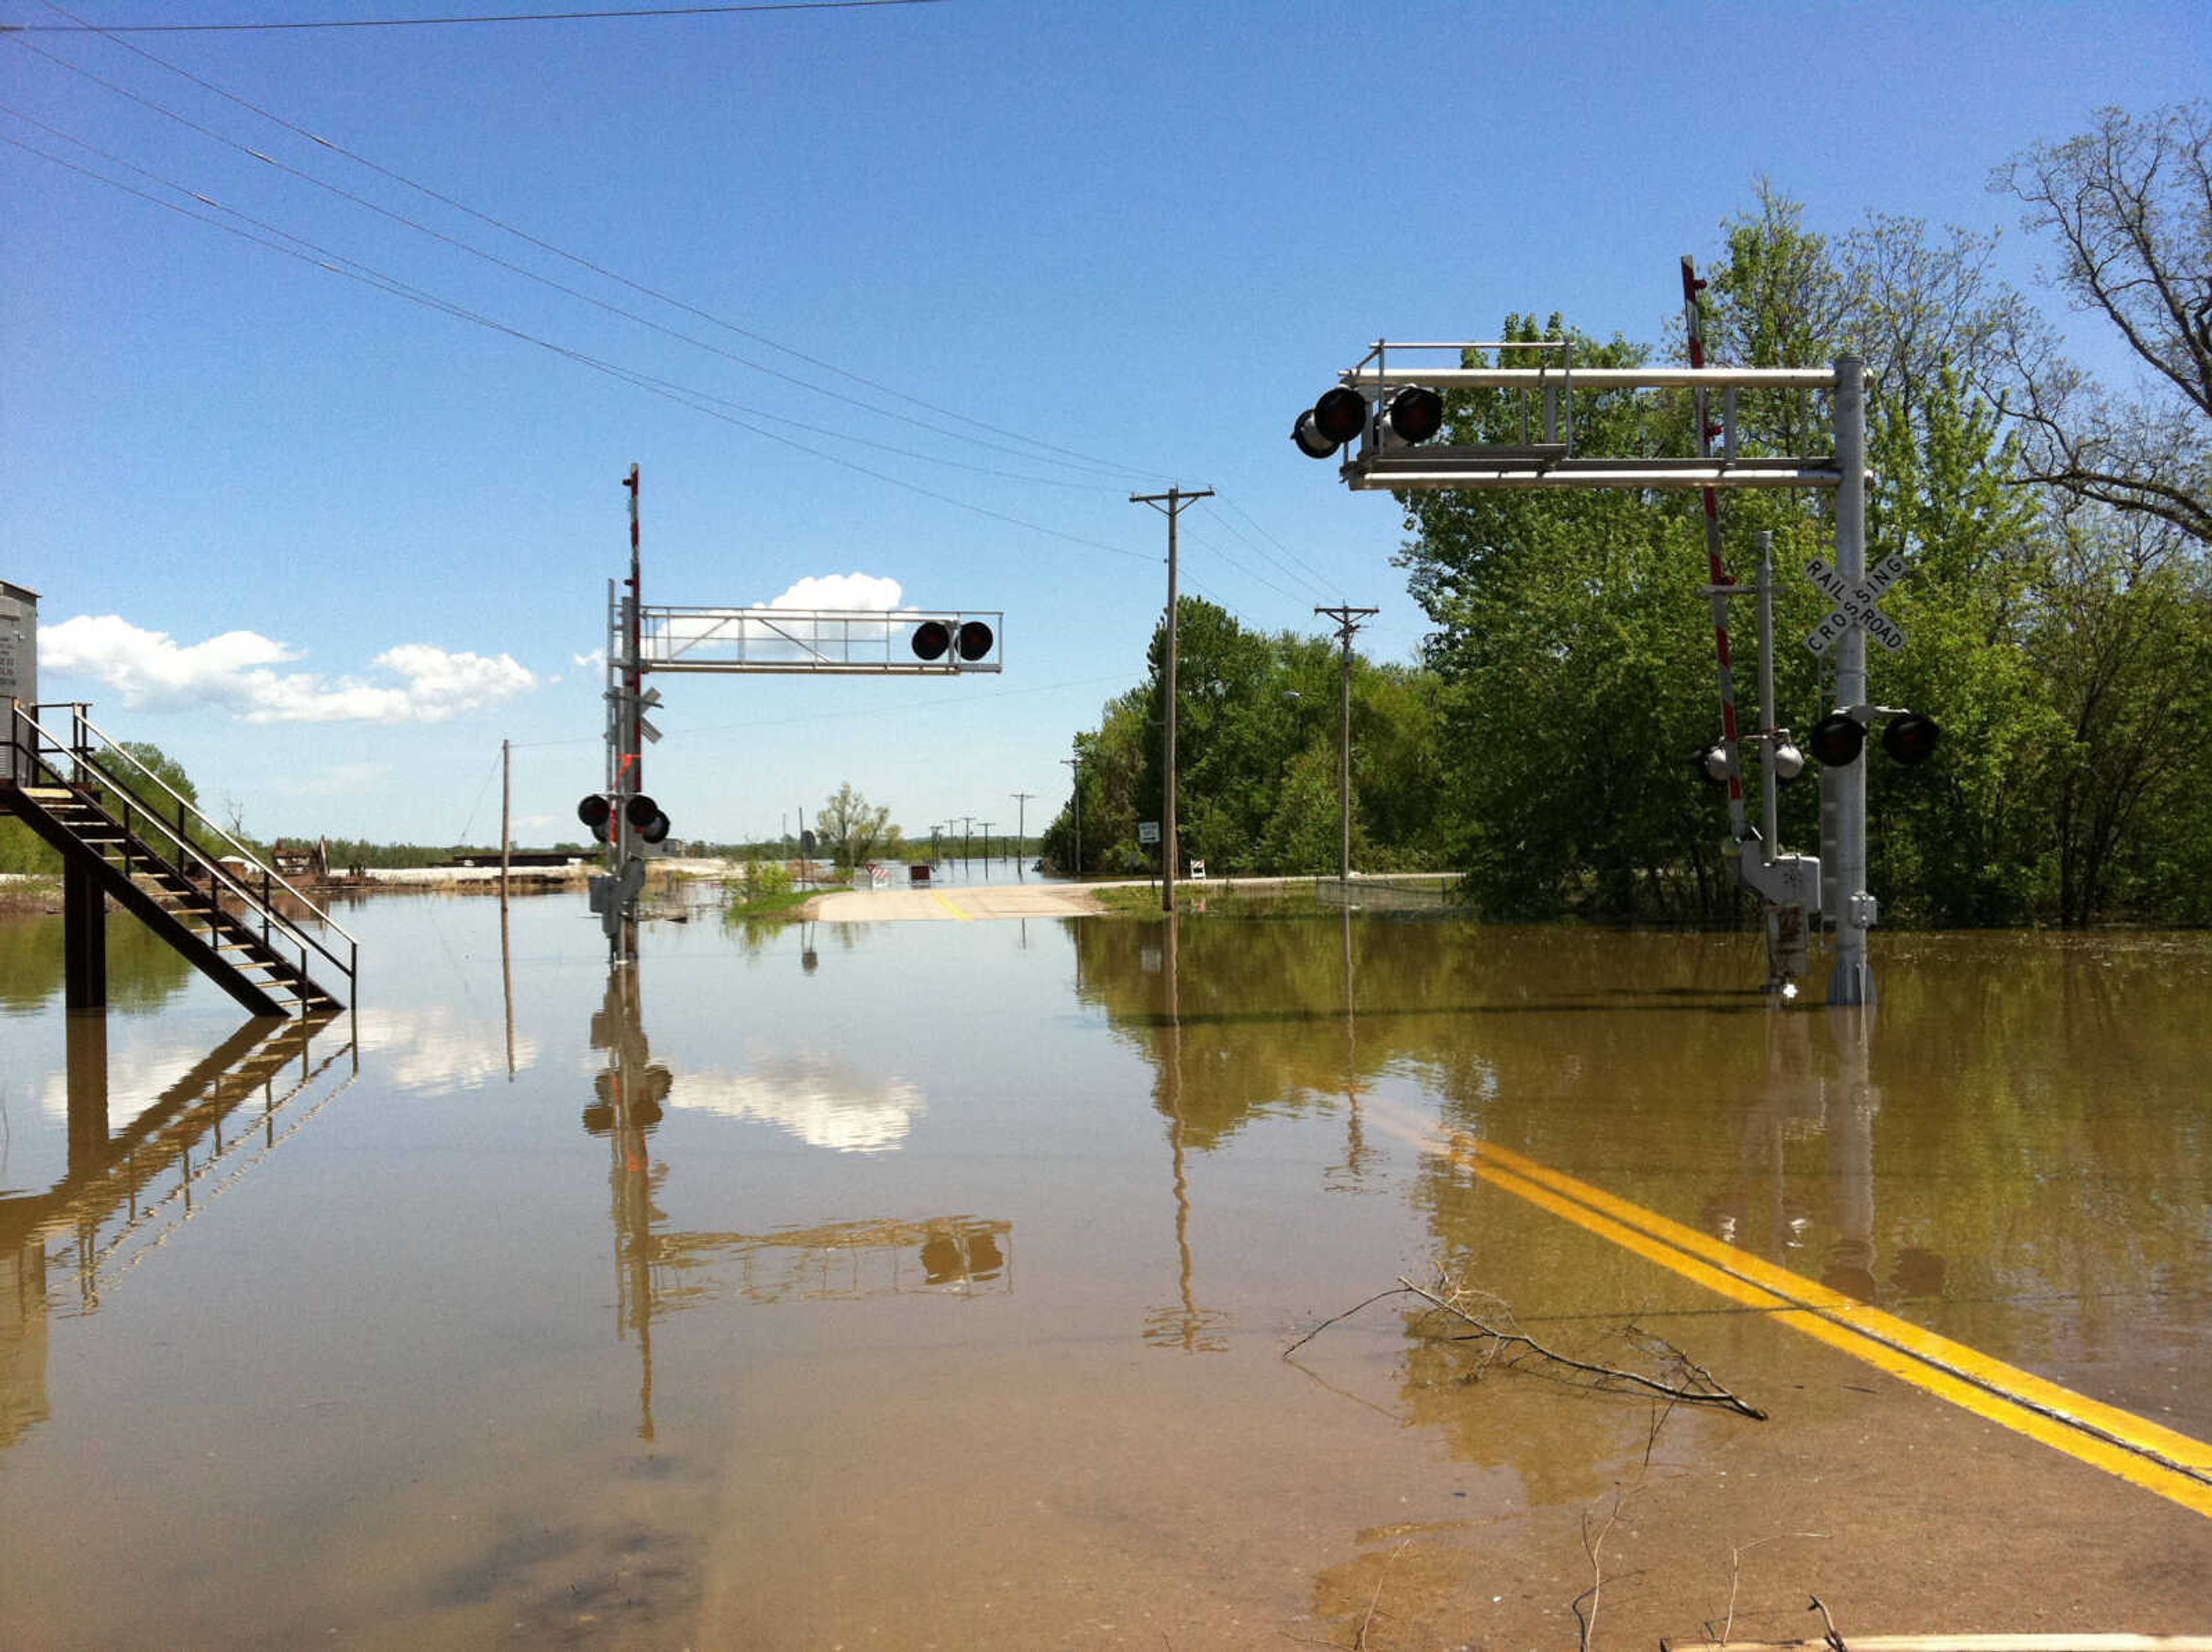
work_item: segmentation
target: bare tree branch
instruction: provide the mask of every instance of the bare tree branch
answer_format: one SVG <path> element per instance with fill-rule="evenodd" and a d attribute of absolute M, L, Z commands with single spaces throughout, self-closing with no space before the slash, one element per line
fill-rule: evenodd
<path fill-rule="evenodd" d="M 2025 477 L 2121 509 L 2150 513 L 2212 542 L 2212 104 L 2197 100 L 2136 117 L 2114 107 L 2099 112 L 2094 130 L 2058 144 L 2039 144 L 1993 173 L 1990 187 L 2022 203 L 2026 228 L 2054 237 L 2062 257 L 2051 279 L 2078 307 L 2106 320 L 2151 377 L 2141 394 L 2115 402 L 2052 349 L 2045 330 L 2023 324 L 2013 356 L 2019 393 L 2006 406 L 2031 439 Z"/>

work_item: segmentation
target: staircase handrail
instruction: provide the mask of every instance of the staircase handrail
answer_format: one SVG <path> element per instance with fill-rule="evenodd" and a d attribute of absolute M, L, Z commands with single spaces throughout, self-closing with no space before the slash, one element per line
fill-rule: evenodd
<path fill-rule="evenodd" d="M 61 777 L 59 769 L 46 760 L 45 750 L 64 752 L 131 799 L 140 801 L 145 821 L 155 826 L 210 878 L 211 887 L 218 883 L 283 929 L 302 948 L 312 947 L 352 980 L 357 972 L 358 940 L 325 910 L 259 859 L 234 835 L 211 819 L 89 718 L 83 702 L 42 702 L 29 706 L 15 701 L 15 720 L 27 726 L 35 738 L 27 750 L 33 763 Z M 122 757 L 235 853 L 261 872 L 265 881 L 279 885 L 349 944 L 351 957 L 345 960 L 236 878 L 186 832 L 145 805 L 130 784 L 107 774 L 91 744 L 82 737 L 88 732 L 106 750 Z M 35 712 L 66 708 L 72 714 L 72 738 L 66 745 L 38 721 Z M 24 750 L 21 738 L 13 743 Z"/>

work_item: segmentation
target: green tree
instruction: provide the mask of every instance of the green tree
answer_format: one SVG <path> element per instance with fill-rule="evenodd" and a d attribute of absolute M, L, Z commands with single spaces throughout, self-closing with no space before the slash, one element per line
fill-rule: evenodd
<path fill-rule="evenodd" d="M 1435 625 L 1426 659 L 1441 678 L 1442 804 L 1451 842 L 1480 904 L 1498 915 L 1533 916 L 1577 911 L 1611 915 L 1720 914 L 1735 899 L 1719 875 L 1719 836 L 1706 794 L 1691 783 L 1684 760 L 1717 732 L 1710 616 L 1694 598 L 1705 570 L 1701 526 L 1684 499 L 1650 501 L 1620 491 L 1414 493 L 1405 502 L 1414 538 L 1401 556 L 1413 594 Z M 1575 392 L 1575 438 L 1581 451 L 1623 454 L 1683 450 L 1688 434 L 1676 410 L 1632 393 Z M 1513 440 L 1521 413 L 1510 392 L 1475 391 L 1450 398 L 1451 439 L 1462 442 Z M 1577 366 L 1638 366 L 1647 352 L 1626 340 L 1573 339 Z M 1540 331 L 1531 318 L 1508 317 L 1508 340 L 1565 337 L 1556 319 Z"/>
<path fill-rule="evenodd" d="M 2013 446 L 1998 437 L 1996 410 L 1970 396 L 1959 375 L 1945 368 L 1919 390 L 1917 400 L 1884 398 L 1874 408 L 1869 452 L 1876 479 L 1869 498 L 1869 564 L 1899 553 L 1911 571 L 1884 604 L 1911 639 L 1902 654 L 1884 662 L 1877 699 L 1926 710 L 1940 719 L 1946 734 L 1936 761 L 1909 770 L 1869 756 L 1873 880 L 1900 914 L 1952 925 L 2017 921 L 2030 912 L 2046 838 L 2036 813 L 2038 773 L 2059 733 L 2039 676 L 2019 647 L 2019 624 L 2040 565 L 2038 501 L 2011 485 Z"/>
<path fill-rule="evenodd" d="M 849 869 L 876 859 L 896 856 L 903 851 L 903 836 L 891 823 L 889 806 L 872 805 L 847 781 L 826 799 L 817 818 L 817 831 L 823 844 L 830 849 L 835 865 Z"/>
<path fill-rule="evenodd" d="M 2156 514 L 2082 505 L 2059 515 L 2050 570 L 2023 630 L 2025 659 L 2046 687 L 2055 732 L 2045 767 L 2050 845 L 2056 859 L 2056 913 L 2063 926 L 2086 924 L 2118 903 L 2142 913 L 2202 920 L 2211 901 L 2212 840 L 2197 777 L 2206 735 L 2212 732 L 2212 582 L 2186 535 Z"/>
<path fill-rule="evenodd" d="M 109 768 L 140 797 L 144 805 L 172 824 L 179 818 L 175 798 L 198 807 L 198 790 L 182 766 L 150 742 L 118 742 L 120 750 L 136 762 L 109 760 Z M 58 874 L 62 869 L 59 856 L 19 821 L 0 821 L 0 872 Z M 214 835 L 187 817 L 187 829 L 195 841 L 215 848 Z"/>

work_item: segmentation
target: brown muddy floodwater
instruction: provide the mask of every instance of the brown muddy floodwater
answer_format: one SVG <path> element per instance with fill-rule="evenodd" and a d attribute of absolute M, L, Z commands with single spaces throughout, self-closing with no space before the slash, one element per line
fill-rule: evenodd
<path fill-rule="evenodd" d="M 1757 940 L 1350 920 L 971 922 L 732 933 L 708 911 L 648 926 L 637 969 L 610 975 L 596 922 L 566 895 L 497 903 L 386 896 L 346 914 L 363 939 L 360 1007 L 305 1036 L 240 1023 L 228 999 L 116 926 L 106 1016 L 64 1014 L 59 919 L 0 923 L 0 1647 L 47 1649 L 1530 1648 L 1621 1647 L 1818 1634 L 1817 1594 L 1844 1634 L 2212 1629 L 2212 938 L 1878 935 L 1878 1011 L 1766 1005 Z M 1394 1291 L 1401 1275 L 1583 1364 L 1683 1385 L 1692 1360 L 1765 1421 L 1502 1346 Z"/>

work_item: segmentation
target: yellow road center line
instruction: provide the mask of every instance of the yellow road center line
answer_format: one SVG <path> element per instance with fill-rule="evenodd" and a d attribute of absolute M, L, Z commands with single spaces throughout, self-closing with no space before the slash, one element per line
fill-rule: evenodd
<path fill-rule="evenodd" d="M 973 921 L 973 916 L 945 896 L 932 890 L 930 893 L 932 899 L 943 907 L 957 919 L 962 921 Z"/>
<path fill-rule="evenodd" d="M 2203 1515 L 2212 1515 L 2212 1446 L 1982 1354 L 1498 1145 L 1462 1135 L 1445 1140 L 1431 1130 L 1387 1121 L 1393 1133 L 1448 1157 L 1482 1180 L 1905 1382 Z"/>

